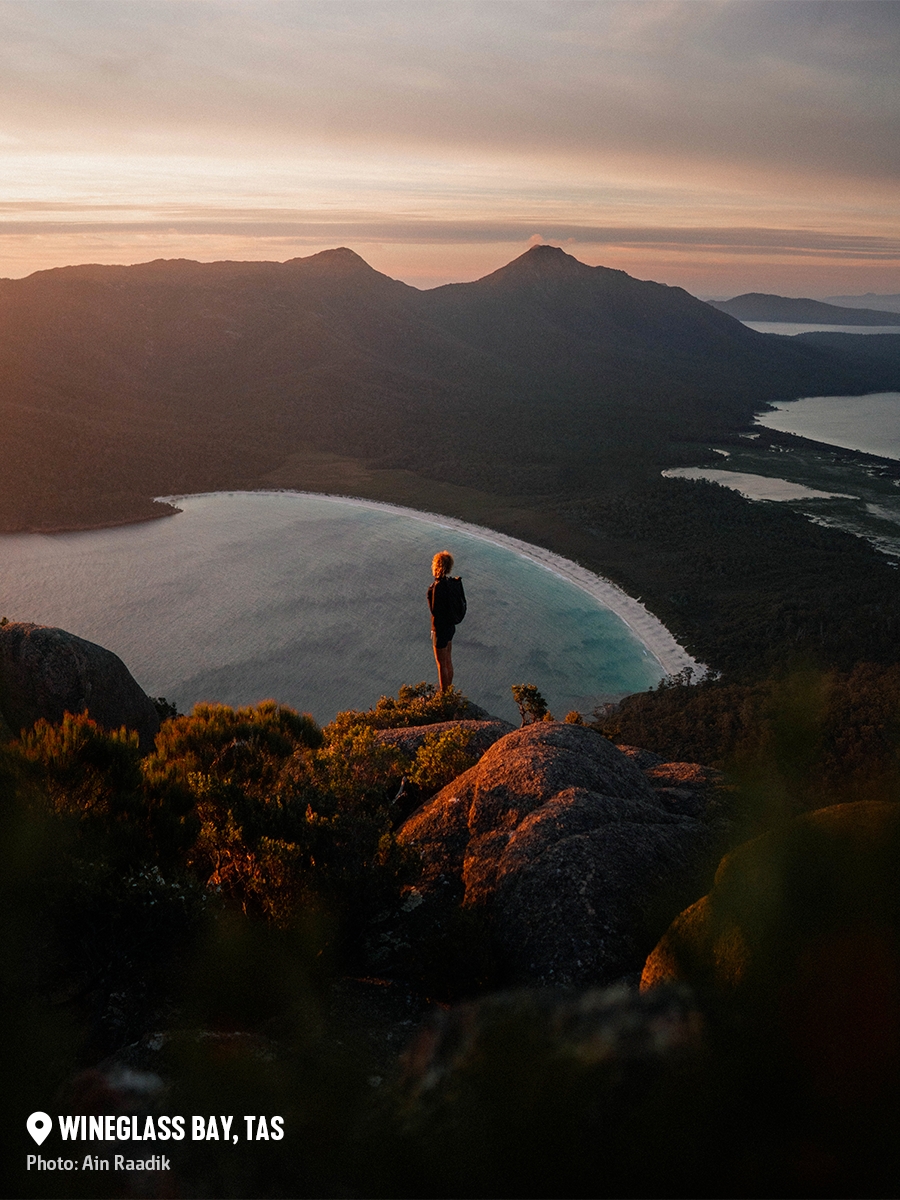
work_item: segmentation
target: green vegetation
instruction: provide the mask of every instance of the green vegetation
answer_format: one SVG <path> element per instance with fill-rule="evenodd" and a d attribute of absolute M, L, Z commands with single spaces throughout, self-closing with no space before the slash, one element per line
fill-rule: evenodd
<path fill-rule="evenodd" d="M 546 700 L 534 684 L 511 685 L 511 690 L 522 719 L 522 725 L 530 724 L 538 721 L 554 719 L 549 710 Z"/>
<path fill-rule="evenodd" d="M 641 598 L 695 656 L 733 680 L 759 679 L 793 664 L 850 670 L 859 662 L 894 662 L 900 642 L 900 597 L 896 569 L 861 538 L 817 526 L 783 504 L 751 502 L 717 483 L 658 478 L 641 489 L 583 503 L 571 515 L 590 529 L 597 564 L 630 593 Z"/>
<path fill-rule="evenodd" d="M 397 697 L 382 696 L 372 709 L 362 711 L 350 710 L 338 714 L 329 728 L 344 728 L 356 726 L 364 726 L 374 729 L 382 729 L 431 724 L 452 720 L 467 719 L 478 715 L 478 711 L 453 685 L 441 693 L 432 683 L 422 682 L 415 685 L 401 685 Z"/>
<path fill-rule="evenodd" d="M 819 392 L 887 388 L 898 376 L 897 352 L 864 359 L 839 346 L 796 343 L 757 335 L 678 289 L 637 281 L 620 272 L 587 267 L 561 252 L 538 246 L 487 280 L 419 292 L 380 275 L 347 250 L 284 264 L 151 263 L 135 267 L 71 268 L 0 285 L 0 406 L 8 438 L 18 448 L 0 482 L 0 527 L 11 530 L 86 526 L 163 515 L 153 496 L 226 487 L 310 486 L 309 453 L 318 454 L 317 476 L 330 475 L 326 490 L 341 490 L 334 459 L 351 460 L 356 494 L 366 494 L 366 473 L 407 471 L 432 500 L 439 484 L 478 489 L 499 500 L 520 495 L 538 512 L 572 492 L 593 494 L 652 471 L 657 458 L 686 437 L 704 438 L 733 431 L 769 400 Z M 154 329 L 154 353 L 147 357 L 145 329 Z"/>
<path fill-rule="evenodd" d="M 424 794 L 435 793 L 470 768 L 478 759 L 470 748 L 472 740 L 472 730 L 455 727 L 444 731 L 427 734 L 408 773 L 408 778 Z"/>
<path fill-rule="evenodd" d="M 58 727 L 44 721 L 3 748 L 0 760 L 7 823 L 40 831 L 37 852 L 54 859 L 45 875 L 58 887 L 59 897 L 40 907 L 68 932 L 51 937 L 60 972 L 78 981 L 90 970 L 109 976 L 121 954 L 125 993 L 147 974 L 162 979 L 199 916 L 246 921 L 301 935 L 335 970 L 365 969 L 365 931 L 380 912 L 397 901 L 405 864 L 392 832 L 401 814 L 394 799 L 405 777 L 423 799 L 473 764 L 469 730 L 454 728 L 429 735 L 413 756 L 378 738 L 376 727 L 431 723 L 471 710 L 460 692 L 437 694 L 429 684 L 401 688 L 398 698 L 383 697 L 369 713 L 343 713 L 322 730 L 310 718 L 271 701 L 242 709 L 199 704 L 192 713 L 164 720 L 152 755 L 141 758 L 135 733 L 103 730 L 85 715 L 67 715 Z M 141 915 L 155 907 L 162 919 L 158 930 L 144 938 L 139 929 Z M 169 910 L 185 936 L 174 937 L 162 915 Z M 121 1048 L 111 1033 L 106 1053 Z M 135 938 L 125 935 L 135 921 Z"/>
<path fill-rule="evenodd" d="M 776 505 L 756 504 L 712 486 L 658 478 L 661 468 L 709 462 L 709 445 L 748 447 L 740 435 L 767 402 L 805 395 L 900 387 L 900 336 L 807 335 L 797 339 L 761 336 L 680 291 L 583 264 L 553 248 L 537 247 L 487 280 L 418 292 L 380 275 L 345 249 L 286 264 L 157 263 L 136 267 L 82 267 L 1 283 L 2 344 L 11 348 L 0 373 L 4 429 L 17 450 L 0 482 L 0 527 L 8 530 L 92 526 L 172 512 L 149 499 L 155 495 L 229 487 L 296 487 L 388 500 L 485 524 L 572 557 L 639 596 L 701 660 L 735 678 L 762 678 L 787 658 L 848 670 L 858 661 L 887 662 L 898 642 L 898 600 L 892 569 L 866 545 Z M 155 351 L 148 361 L 142 333 L 151 321 Z M 785 443 L 766 434 L 756 445 Z"/>
<path fill-rule="evenodd" d="M 817 335 L 791 340 L 757 336 L 681 292 L 586 268 L 547 248 L 481 283 L 417 294 L 338 251 L 338 267 L 181 263 L 44 273 L 31 281 L 2 281 L 4 428 L 16 450 L 0 483 L 0 523 L 5 530 L 86 526 L 161 515 L 152 495 L 227 487 L 299 487 L 385 499 L 471 520 L 560 551 L 636 594 L 717 677 L 696 685 L 685 675 L 597 714 L 594 724 L 614 739 L 728 770 L 743 833 L 755 833 L 809 807 L 900 795 L 900 601 L 896 569 L 858 538 L 813 524 L 794 508 L 751 502 L 717 485 L 659 478 L 663 467 L 709 463 L 711 441 L 748 457 L 742 433 L 766 401 L 816 393 L 879 390 L 900 384 L 900 338 Z M 143 760 L 132 735 L 103 731 L 82 715 L 36 729 L 0 749 L 0 940 L 5 1076 L 17 1081 L 14 1126 L 106 1058 L 163 1072 L 171 1112 L 282 1112 L 293 1131 L 290 1144 L 238 1147 L 230 1157 L 200 1146 L 176 1159 L 176 1186 L 189 1195 L 251 1196 L 561 1194 L 835 1194 L 889 1194 L 897 1171 L 877 1157 L 895 1138 L 897 1105 L 846 1114 L 826 1100 L 783 1091 L 758 1045 L 750 1053 L 712 1007 L 702 1056 L 677 1058 L 653 1087 L 595 1046 L 566 1056 L 528 1020 L 500 1018 L 439 1109 L 372 1086 L 393 1054 L 372 1048 L 371 1029 L 333 1015 L 337 980 L 389 994 L 402 985 L 409 1025 L 427 998 L 452 1001 L 491 984 L 483 931 L 465 922 L 436 931 L 407 878 L 393 830 L 407 812 L 473 761 L 465 731 L 433 731 L 411 756 L 378 732 L 478 715 L 460 694 L 419 683 L 324 727 L 273 702 L 240 710 L 205 705 L 182 717 L 160 696 L 157 751 Z M 893 493 L 895 469 L 859 459 L 865 503 Z M 524 722 L 548 715 L 535 685 L 513 688 Z M 812 482 L 832 469 L 807 445 L 796 469 Z M 761 434 L 751 453 L 783 453 L 784 436 Z M 19 1175 L 15 1194 L 33 1194 L 43 1181 Z M 147 360 L 147 321 L 157 350 Z"/>
<path fill-rule="evenodd" d="M 150 698 L 155 707 L 160 721 L 168 720 L 179 715 L 176 705 L 165 698 L 161 696 Z"/>
<path fill-rule="evenodd" d="M 207 704 L 163 722 L 154 753 L 142 759 L 133 733 L 103 730 L 85 715 L 67 715 L 58 727 L 45 722 L 0 748 L 0 816 L 5 848 L 0 875 L 0 953 L 3 957 L 2 1003 L 10 1024 L 3 1052 L 8 1077 L 28 1080 L 15 1099 L 38 1110 L 80 1078 L 79 1072 L 112 1055 L 142 1061 L 146 1040 L 164 1030 L 165 1049 L 152 1062 L 172 1081 L 165 1111 L 280 1112 L 305 1144 L 302 1164 L 281 1150 L 247 1146 L 226 1162 L 196 1146 L 181 1165 L 195 1194 L 244 1195 L 248 1179 L 265 1180 L 265 1195 L 324 1195 L 355 1170 L 347 1139 L 370 1089 L 364 1072 L 370 1053 L 350 1029 L 328 1034 L 327 994 L 333 979 L 371 971 L 369 937 L 400 900 L 405 861 L 392 835 L 397 813 L 393 798 L 406 774 L 425 796 L 473 763 L 467 730 L 435 732 L 412 758 L 378 740 L 373 719 L 395 726 L 469 709 L 460 693 L 439 698 L 423 683 L 380 701 L 373 714 L 343 714 L 323 731 L 308 717 L 270 701 L 246 709 Z M 115 1181 L 75 1182 L 71 1194 L 114 1194 Z M 33 1177 L 19 1177 L 16 1194 L 37 1194 Z M 215 1048 L 220 1037 L 229 1048 L 225 1057 Z"/>
<path fill-rule="evenodd" d="M 62 818 L 88 842 L 102 838 L 114 863 L 141 860 L 157 864 L 179 863 L 199 828 L 188 788 L 169 770 L 148 767 L 141 759 L 137 734 L 124 729 L 107 733 L 86 716 L 66 713 L 59 726 L 41 720 L 8 751 L 33 794 L 43 796 L 49 809 Z"/>
<path fill-rule="evenodd" d="M 847 671 L 808 669 L 781 672 L 754 683 L 733 683 L 716 678 L 692 685 L 688 676 L 664 680 L 655 691 L 633 695 L 595 715 L 595 727 L 620 742 L 652 750 L 668 760 L 698 762 L 723 768 L 739 791 L 750 835 L 799 813 L 840 803 L 863 800 L 896 801 L 900 795 L 900 665 L 861 664 Z"/>

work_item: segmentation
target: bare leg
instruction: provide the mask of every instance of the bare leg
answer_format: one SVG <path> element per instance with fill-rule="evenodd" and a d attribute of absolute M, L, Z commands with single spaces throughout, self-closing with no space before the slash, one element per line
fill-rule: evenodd
<path fill-rule="evenodd" d="M 435 644 L 434 651 L 438 671 L 440 691 L 444 692 L 451 686 L 453 679 L 453 667 L 451 654 L 452 644 L 448 643 L 444 648 L 438 648 Z"/>

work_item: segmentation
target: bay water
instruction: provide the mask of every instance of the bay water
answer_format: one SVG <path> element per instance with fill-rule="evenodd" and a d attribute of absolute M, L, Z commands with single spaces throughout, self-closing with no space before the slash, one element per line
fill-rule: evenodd
<path fill-rule="evenodd" d="M 97 531 L 0 536 L 0 616 L 61 627 L 118 653 L 147 694 L 164 696 L 186 712 L 200 700 L 238 705 L 273 698 L 328 722 L 340 709 L 369 707 L 383 694 L 395 694 L 401 684 L 436 679 L 426 598 L 432 554 L 450 549 L 466 589 L 470 608 L 452 643 L 456 685 L 488 712 L 518 721 L 509 685 L 534 682 L 560 720 L 570 708 L 586 712 L 600 702 L 654 686 L 665 672 L 621 619 L 577 586 L 517 553 L 429 518 L 401 515 L 331 497 L 294 493 L 220 493 L 176 498 L 180 514 L 151 522 Z"/>

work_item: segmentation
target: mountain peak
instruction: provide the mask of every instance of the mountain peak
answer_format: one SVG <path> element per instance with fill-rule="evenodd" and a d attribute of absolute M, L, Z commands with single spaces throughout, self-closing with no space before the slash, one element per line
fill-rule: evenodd
<path fill-rule="evenodd" d="M 627 278 L 624 272 L 601 267 L 592 267 L 583 263 L 557 246 L 537 243 L 505 266 L 484 277 L 478 283 L 505 285 L 523 285 L 568 281 L 591 278 L 596 280 L 600 275 Z"/>
<path fill-rule="evenodd" d="M 354 275 L 379 275 L 360 255 L 346 247 L 330 249 L 305 257 L 294 258 L 285 263 L 285 267 L 300 267 L 306 272 L 337 277 L 346 277 Z"/>
<path fill-rule="evenodd" d="M 534 245 L 502 269 L 509 271 L 515 269 L 533 274 L 550 275 L 573 275 L 591 269 L 574 257 L 568 254 L 560 247 L 542 243 Z"/>
<path fill-rule="evenodd" d="M 539 243 L 533 245 L 518 258 L 522 259 L 533 259 L 548 262 L 561 262 L 565 259 L 570 259 L 573 263 L 578 261 L 563 251 L 561 247 L 545 243 Z"/>

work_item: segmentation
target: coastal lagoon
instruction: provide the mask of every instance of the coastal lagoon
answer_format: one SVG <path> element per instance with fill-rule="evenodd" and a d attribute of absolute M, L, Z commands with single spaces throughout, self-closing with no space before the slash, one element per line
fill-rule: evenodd
<path fill-rule="evenodd" d="M 710 447 L 730 465 L 677 468 L 662 471 L 665 476 L 710 480 L 735 489 L 750 499 L 789 502 L 815 523 L 836 528 L 865 539 L 896 566 L 900 566 L 900 488 L 893 468 L 828 452 L 832 446 L 900 460 L 900 392 L 885 392 L 854 396 L 818 396 L 783 403 L 756 418 L 758 425 L 805 437 L 823 446 L 784 445 L 755 447 L 759 434 L 746 435 L 742 444 L 733 443 L 728 450 Z"/>
<path fill-rule="evenodd" d="M 718 483 L 736 490 L 749 499 L 781 501 L 815 499 L 854 498 L 845 494 L 824 491 L 778 478 L 731 470 L 703 467 L 683 467 L 662 470 L 663 477 L 702 480 Z"/>
<path fill-rule="evenodd" d="M 534 682 L 560 720 L 570 708 L 586 712 L 600 702 L 654 686 L 667 673 L 633 630 L 604 604 L 558 572 L 440 518 L 330 497 L 295 493 L 220 493 L 174 498 L 180 514 L 143 524 L 76 533 L 0 536 L 0 616 L 59 627 L 110 648 L 123 659 L 145 692 L 166 697 L 185 712 L 200 700 L 240 705 L 272 697 L 328 722 L 340 709 L 369 707 L 383 694 L 395 694 L 401 684 L 435 679 L 426 596 L 433 552 L 449 548 L 464 581 L 470 609 L 454 640 L 455 683 L 474 701 L 494 714 L 518 721 L 509 685 Z"/>

